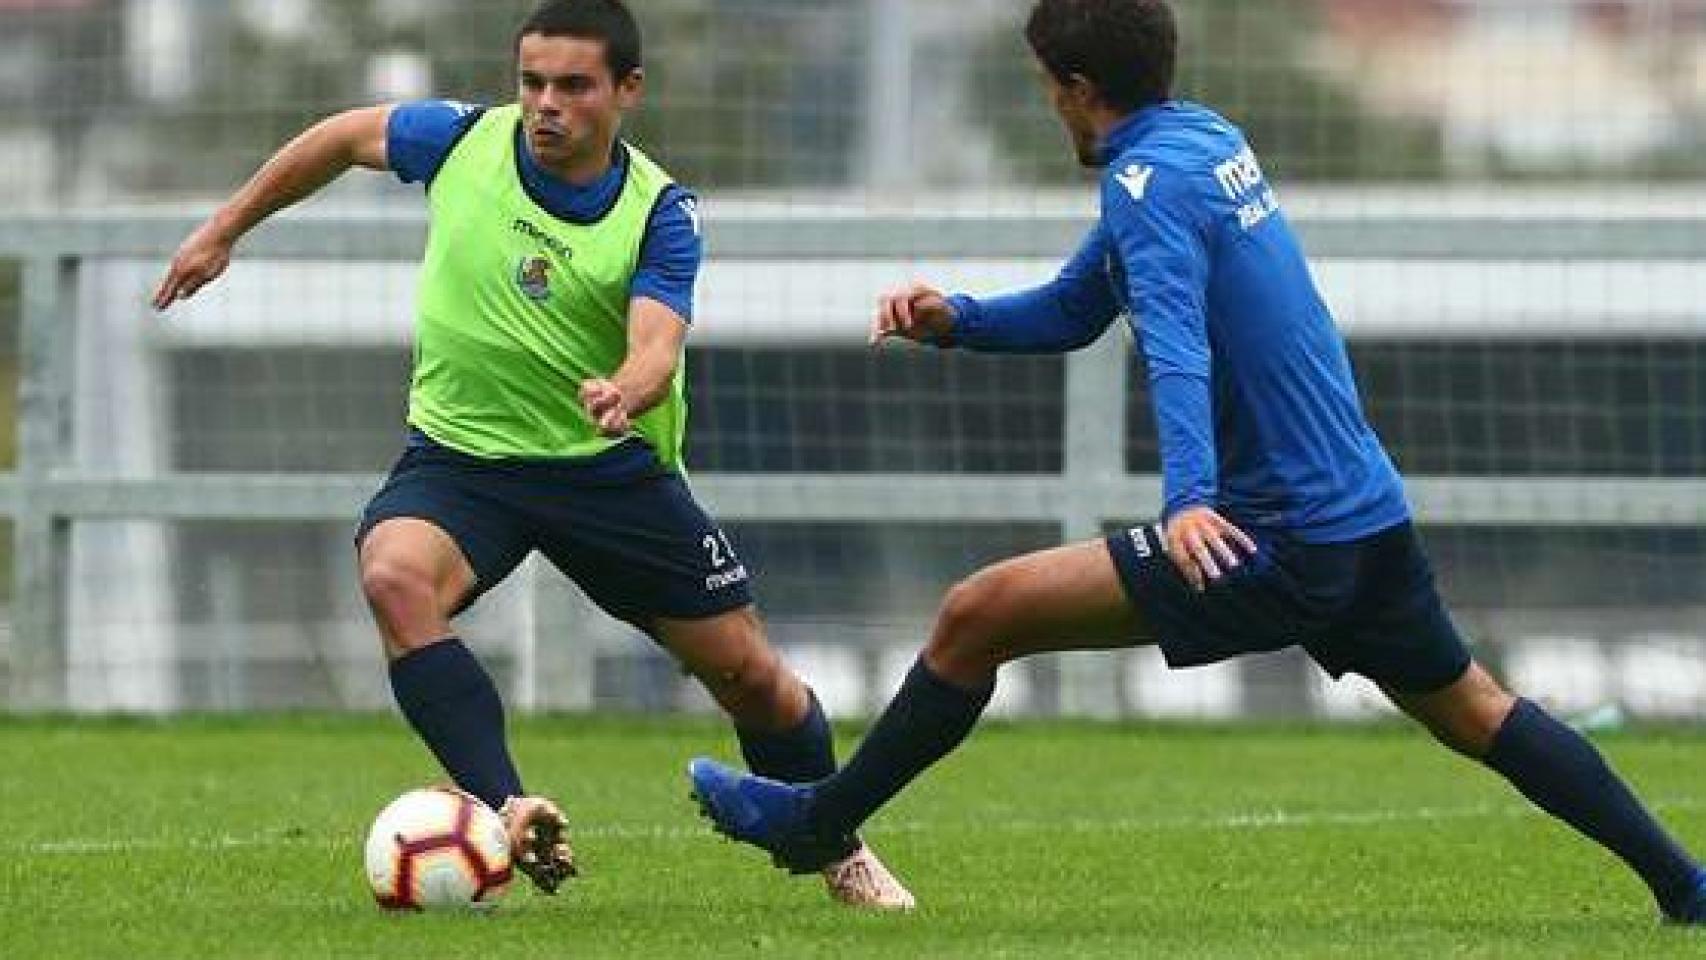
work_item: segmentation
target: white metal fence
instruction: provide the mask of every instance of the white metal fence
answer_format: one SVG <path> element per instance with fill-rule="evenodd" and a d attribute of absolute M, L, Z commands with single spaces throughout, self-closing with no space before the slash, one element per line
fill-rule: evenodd
<path fill-rule="evenodd" d="M 348 560 L 347 530 L 399 436 L 399 409 L 375 408 L 370 397 L 402 394 L 393 371 L 362 359 L 403 354 L 421 221 L 382 212 L 285 218 L 247 240 L 229 277 L 192 306 L 162 321 L 145 308 L 147 288 L 192 221 L 180 215 L 11 218 L 0 222 L 0 258 L 21 263 L 19 467 L 0 481 L 0 508 L 12 523 L 14 578 L 6 662 L 13 709 L 152 710 L 384 705 L 382 675 Z M 1289 203 L 1355 347 L 1384 350 L 1367 361 L 1395 373 L 1372 387 L 1376 421 L 1429 469 L 1410 470 L 1410 492 L 1466 626 L 1530 690 L 1576 710 L 1614 704 L 1659 717 L 1706 715 L 1706 542 L 1706 307 L 1704 205 L 1653 200 L 1575 204 L 1556 196 L 1435 200 L 1319 195 Z M 1143 519 L 1158 501 L 1158 482 L 1144 462 L 1146 415 L 1128 424 L 1129 345 L 1118 331 L 1054 368 L 1005 357 L 956 373 L 952 358 L 889 352 L 857 357 L 867 303 L 881 286 L 916 275 L 980 290 L 1043 278 L 1084 229 L 1086 212 L 1067 201 L 1054 213 L 908 211 L 890 216 L 855 207 L 784 211 L 729 203 L 713 220 L 691 362 L 722 370 L 695 399 L 715 437 L 736 438 L 693 483 L 718 517 L 770 558 L 756 572 L 775 635 L 841 713 L 875 704 L 921 638 L 939 587 L 991 557 Z M 466 627 L 521 708 L 702 707 L 668 667 L 539 566 L 527 568 Z M 1029 712 L 1217 716 L 1272 712 L 1360 715 L 1370 709 L 1366 689 L 1326 685 L 1290 657 L 1165 676 L 1151 654 L 1060 657 L 1013 674 L 1002 707 Z M 833 447 L 813 460 L 811 428 L 784 422 L 809 408 L 872 409 L 864 461 Z M 1539 386 L 1516 405 L 1484 392 L 1507 378 L 1545 379 L 1563 370 L 1580 390 L 1643 391 L 1635 397 L 1556 396 Z M 907 425 L 908 412 L 958 390 L 975 394 L 937 425 Z M 321 440 L 348 428 L 361 470 L 325 469 Z M 913 369 L 899 385 L 822 379 L 826 362 L 843 371 Z M 1046 421 L 1024 428 L 974 419 L 980 397 Z M 984 431 L 1009 448 L 1037 441 L 1041 455 L 979 457 Z M 1432 373 L 1426 357 L 1444 343 L 1465 352 Z M 765 445 L 781 435 L 784 469 L 766 468 Z M 1649 436 L 1598 445 L 1606 429 Z M 1456 381 L 1496 363 L 1468 393 Z M 719 414 L 718 396 L 753 389 Z"/>

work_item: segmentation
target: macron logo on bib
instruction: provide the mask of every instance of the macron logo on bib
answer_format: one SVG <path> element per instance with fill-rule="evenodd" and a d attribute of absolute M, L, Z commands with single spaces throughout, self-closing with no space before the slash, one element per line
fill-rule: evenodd
<path fill-rule="evenodd" d="M 1149 182 L 1154 172 L 1154 168 L 1134 163 L 1129 165 L 1122 171 L 1115 174 L 1115 178 L 1127 191 L 1135 201 L 1143 200 Z"/>

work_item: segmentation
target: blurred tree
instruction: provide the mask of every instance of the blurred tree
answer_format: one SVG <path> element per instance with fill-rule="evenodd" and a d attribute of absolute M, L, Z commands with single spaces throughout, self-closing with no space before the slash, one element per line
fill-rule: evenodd
<path fill-rule="evenodd" d="M 1271 174 L 1287 180 L 1432 179 L 1443 176 L 1441 134 L 1434 124 L 1383 119 L 1369 113 L 1351 92 L 1309 65 L 1309 42 L 1319 29 L 1313 5 L 1303 0 L 1192 0 L 1176 4 L 1181 34 L 1177 95 L 1211 106 L 1244 128 Z M 1041 93 L 1018 21 L 993 30 L 979 47 L 976 103 L 983 122 L 990 125 L 1019 178 L 1031 182 L 1064 182 L 1080 178 L 1063 132 Z"/>
<path fill-rule="evenodd" d="M 120 32 L 114 27 L 119 11 L 116 0 L 56 0 L 52 3 L 13 2 L 0 4 L 0 127 L 37 123 L 45 133 L 57 162 L 40 179 L 49 194 L 60 199 L 69 196 L 82 178 L 92 130 L 120 112 L 124 105 L 124 63 L 119 45 Z"/>
<path fill-rule="evenodd" d="M 226 192 L 247 177 L 279 145 L 325 115 L 365 103 L 366 56 L 387 46 L 386 28 L 373 16 L 372 0 L 307 5 L 303 30 L 268 29 L 266 23 L 242 16 L 239 4 L 196 4 L 196 46 L 200 54 L 191 95 L 180 99 L 140 104 L 132 117 L 135 148 L 127 150 L 116 172 L 126 190 L 147 194 Z"/>
<path fill-rule="evenodd" d="M 222 191 L 249 174 L 277 145 L 325 114 L 369 102 L 368 75 L 374 54 L 392 50 L 419 51 L 429 66 L 432 94 L 495 104 L 513 98 L 513 33 L 534 3 L 514 0 L 422 4 L 413 16 L 398 16 L 391 0 L 342 0 L 315 4 L 309 29 L 299 34 L 265 30 L 241 16 L 198 11 L 206 51 L 195 95 L 182 103 L 151 105 L 137 114 L 138 139 L 148 146 L 124 172 L 127 188 L 150 193 Z M 860 128 L 861 99 L 846 96 L 859 80 L 863 35 L 857 28 L 858 5 L 834 0 L 657 0 L 634 6 L 645 34 L 649 94 L 627 131 L 683 180 L 700 187 L 778 186 L 841 182 L 848 174 Z"/>
<path fill-rule="evenodd" d="M 861 89 L 864 36 L 860 20 L 861 4 L 838 0 L 675 0 L 668 4 L 649 4 L 642 10 L 648 38 L 649 103 L 634 116 L 631 133 L 685 181 L 703 187 L 780 186 L 835 184 L 846 181 L 854 160 L 864 107 L 862 97 L 848 93 Z"/>

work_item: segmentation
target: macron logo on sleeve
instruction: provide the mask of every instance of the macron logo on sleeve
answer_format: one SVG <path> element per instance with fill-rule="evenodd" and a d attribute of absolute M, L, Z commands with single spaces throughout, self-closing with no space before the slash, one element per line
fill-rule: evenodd
<path fill-rule="evenodd" d="M 697 203 L 692 197 L 684 197 L 679 203 L 680 210 L 689 218 L 693 232 L 697 236 L 701 234 L 701 226 Z"/>
<path fill-rule="evenodd" d="M 1154 167 L 1134 163 L 1129 165 L 1122 171 L 1115 174 L 1115 178 L 1127 191 L 1134 201 L 1143 201 L 1148 184 L 1154 172 Z"/>

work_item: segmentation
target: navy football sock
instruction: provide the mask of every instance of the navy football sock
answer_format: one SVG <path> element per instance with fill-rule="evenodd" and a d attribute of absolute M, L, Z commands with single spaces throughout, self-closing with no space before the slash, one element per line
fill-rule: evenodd
<path fill-rule="evenodd" d="M 389 673 L 392 689 L 402 712 L 458 786 L 497 810 L 508 797 L 523 794 L 521 782 L 505 743 L 504 712 L 496 687 L 485 670 L 459 639 L 451 638 L 412 651 L 390 663 Z"/>
<path fill-rule="evenodd" d="M 1668 835 L 1587 740 L 1527 699 L 1520 699 L 1497 733 L 1483 762 L 1502 775 L 1532 802 L 1615 853 L 1640 875 L 1668 915 L 1685 908 L 1694 891 L 1699 864 Z"/>
<path fill-rule="evenodd" d="M 993 684 L 980 690 L 965 690 L 932 673 L 921 657 L 914 665 L 896 695 L 843 768 L 816 787 L 810 814 L 812 822 L 823 832 L 853 832 L 880 807 L 937 760 L 947 755 L 965 739 L 983 712 L 994 690 Z"/>
<path fill-rule="evenodd" d="M 808 688 L 808 709 L 804 718 L 792 729 L 777 733 L 769 733 L 736 728 L 743 755 L 750 770 L 762 776 L 789 783 L 812 783 L 833 774 L 836 768 L 831 730 L 821 705 L 814 692 Z"/>

